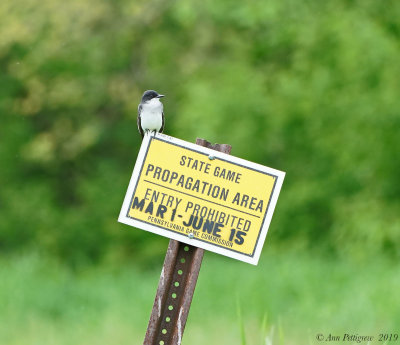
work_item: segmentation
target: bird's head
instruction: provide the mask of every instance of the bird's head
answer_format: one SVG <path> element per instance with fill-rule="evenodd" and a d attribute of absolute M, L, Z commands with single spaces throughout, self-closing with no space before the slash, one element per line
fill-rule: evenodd
<path fill-rule="evenodd" d="M 153 90 L 149 90 L 145 91 L 142 97 L 141 102 L 142 103 L 146 103 L 152 100 L 153 99 L 159 99 L 163 97 L 165 96 L 161 94 L 160 94 Z"/>

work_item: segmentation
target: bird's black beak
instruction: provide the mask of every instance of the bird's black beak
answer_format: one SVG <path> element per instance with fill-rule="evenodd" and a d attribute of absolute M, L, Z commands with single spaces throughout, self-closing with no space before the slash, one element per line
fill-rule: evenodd
<path fill-rule="evenodd" d="M 162 95 L 160 94 L 156 97 L 159 98 L 165 97 L 165 95 Z"/>

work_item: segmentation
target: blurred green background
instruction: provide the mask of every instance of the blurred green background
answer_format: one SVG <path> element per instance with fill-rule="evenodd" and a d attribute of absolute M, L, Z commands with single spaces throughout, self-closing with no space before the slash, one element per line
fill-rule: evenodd
<path fill-rule="evenodd" d="M 233 155 L 281 170 L 287 173 L 259 266 L 254 267 L 207 252 L 182 344 L 316 344 L 315 335 L 346 332 L 377 336 L 381 333 L 400 332 L 399 262 L 400 254 L 400 2 L 363 0 L 310 1 L 181 1 L 21 0 L 3 0 L 0 4 L 0 344 L 139 344 L 143 340 L 168 240 L 118 223 L 117 218 L 141 142 L 136 126 L 137 106 L 144 89 L 154 89 L 165 95 L 166 134 L 193 142 L 198 136 L 213 142 L 232 144 Z"/>

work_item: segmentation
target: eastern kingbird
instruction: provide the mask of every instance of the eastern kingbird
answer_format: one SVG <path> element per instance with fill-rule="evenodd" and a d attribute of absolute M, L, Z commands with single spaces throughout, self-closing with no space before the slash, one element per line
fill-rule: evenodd
<path fill-rule="evenodd" d="M 160 100 L 160 98 L 165 96 L 160 94 L 153 90 L 146 90 L 143 95 L 140 103 L 138 107 L 138 116 L 137 121 L 138 129 L 143 139 L 145 132 L 150 131 L 163 132 L 164 126 L 164 120 L 163 105 Z"/>

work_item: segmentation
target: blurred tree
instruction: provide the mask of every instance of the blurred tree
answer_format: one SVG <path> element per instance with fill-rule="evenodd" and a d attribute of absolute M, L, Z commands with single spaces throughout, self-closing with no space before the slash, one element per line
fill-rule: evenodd
<path fill-rule="evenodd" d="M 72 263 L 90 262 L 140 253 L 144 258 L 163 251 L 164 240 L 147 233 L 123 228 L 116 220 L 140 143 L 140 137 L 136 131 L 136 108 L 143 90 L 153 88 L 165 94 L 166 133 L 190 141 L 198 137 L 232 144 L 234 155 L 286 171 L 287 175 L 269 236 L 277 241 L 307 248 L 315 244 L 330 250 L 360 258 L 382 252 L 399 258 L 400 165 L 397 152 L 400 145 L 400 83 L 399 2 L 351 1 L 322 2 L 314 0 L 303 3 L 291 1 L 202 1 L 113 1 L 92 0 L 67 2 L 45 0 L 38 6 L 34 0 L 24 0 L 23 4 L 5 0 L 0 5 L 0 109 L 1 113 L 0 138 L 0 248 L 5 251 L 32 246 L 50 252 Z"/>

